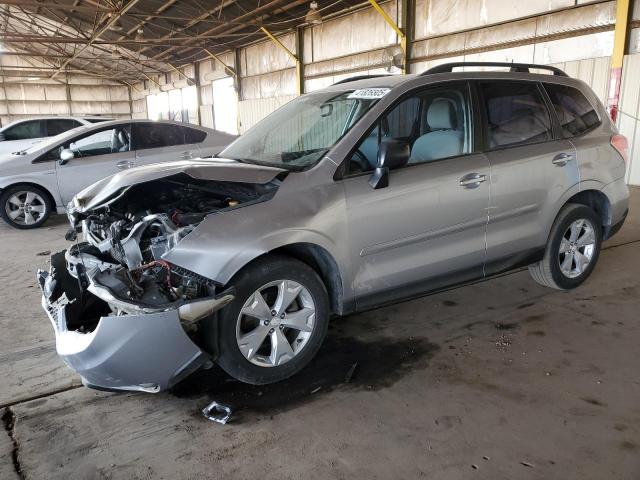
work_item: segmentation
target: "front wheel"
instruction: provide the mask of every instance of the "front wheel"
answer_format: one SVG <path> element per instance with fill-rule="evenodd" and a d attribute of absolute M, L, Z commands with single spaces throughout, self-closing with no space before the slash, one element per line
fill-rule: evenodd
<path fill-rule="evenodd" d="M 40 188 L 29 185 L 15 185 L 17 186 L 7 188 L 0 196 L 0 216 L 10 225 L 19 229 L 30 229 L 40 227 L 48 218 L 52 210 L 53 206 L 48 194 Z"/>
<path fill-rule="evenodd" d="M 268 384 L 288 378 L 304 368 L 317 352 L 326 334 L 329 318 L 329 304 L 326 288 L 314 270 L 302 262 L 283 256 L 274 256 L 259 260 L 245 269 L 231 282 L 237 291 L 236 298 L 219 313 L 220 354 L 218 363 L 228 374 L 241 381 L 252 384 Z"/>
<path fill-rule="evenodd" d="M 534 280 L 545 286 L 565 290 L 575 288 L 587 279 L 593 270 L 599 257 L 602 239 L 602 230 L 600 220 L 596 213 L 589 207 L 579 204 L 567 204 L 562 208 L 555 221 L 550 233 L 548 242 L 543 260 L 528 267 Z"/>

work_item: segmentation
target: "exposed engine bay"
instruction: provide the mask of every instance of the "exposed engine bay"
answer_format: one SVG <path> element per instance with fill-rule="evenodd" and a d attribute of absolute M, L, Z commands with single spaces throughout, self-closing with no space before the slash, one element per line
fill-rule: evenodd
<path fill-rule="evenodd" d="M 106 303 L 112 315 L 151 313 L 178 308 L 183 324 L 196 321 L 220 307 L 219 301 L 220 287 L 212 280 L 165 261 L 162 257 L 171 250 L 209 215 L 216 214 L 270 198 L 277 189 L 278 180 L 263 185 L 195 179 L 187 175 L 178 175 L 131 186 L 116 194 L 102 205 L 87 212 L 70 209 L 69 216 L 72 226 L 67 238 L 74 240 L 81 231 L 84 241 L 75 244 L 65 252 L 66 269 L 78 282 L 79 296 L 86 290 Z M 75 318 L 67 316 L 67 328 L 91 331 L 99 321 L 100 315 L 87 315 L 86 313 Z M 101 316 L 104 309 L 95 309 Z"/>

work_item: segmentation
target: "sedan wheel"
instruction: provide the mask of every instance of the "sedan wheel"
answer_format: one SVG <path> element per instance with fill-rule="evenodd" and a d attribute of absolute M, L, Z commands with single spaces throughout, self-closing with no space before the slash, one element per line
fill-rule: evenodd
<path fill-rule="evenodd" d="M 23 229 L 37 228 L 45 222 L 51 211 L 51 203 L 46 193 L 38 188 L 25 186 L 23 187 L 15 187 L 5 190 L 0 198 L 2 209 L 0 212 L 5 221 L 16 228 Z"/>

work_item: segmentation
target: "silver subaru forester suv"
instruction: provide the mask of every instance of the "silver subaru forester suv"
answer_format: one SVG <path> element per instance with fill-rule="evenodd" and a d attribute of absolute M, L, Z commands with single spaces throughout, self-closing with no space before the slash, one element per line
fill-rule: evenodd
<path fill-rule="evenodd" d="M 218 157 L 143 166 L 110 176 L 79 193 L 67 210 L 72 227 L 66 237 L 76 244 L 52 257 L 50 272 L 39 271 L 44 307 L 54 327 L 58 354 L 92 388 L 156 392 L 170 387 L 212 359 L 236 379 L 255 384 L 275 383 L 301 370 L 320 349 L 331 315 L 345 315 L 482 278 L 527 264 L 535 281 L 552 288 L 569 289 L 579 286 L 593 271 L 603 242 L 621 228 L 628 211 L 628 191 L 625 181 L 627 146 L 589 86 L 552 67 L 508 63 L 508 71 L 467 71 L 478 64 L 444 64 L 420 75 L 358 77 L 297 98 L 270 115 L 226 148 Z"/>

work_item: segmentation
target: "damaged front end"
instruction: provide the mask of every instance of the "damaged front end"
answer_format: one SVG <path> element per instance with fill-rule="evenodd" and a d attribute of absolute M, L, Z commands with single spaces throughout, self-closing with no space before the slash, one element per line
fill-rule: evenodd
<path fill-rule="evenodd" d="M 74 239 L 81 231 L 83 239 L 67 250 L 53 255 L 49 272 L 39 270 L 38 279 L 43 292 L 42 303 L 54 327 L 58 353 L 68 366 L 80 375 L 85 385 L 99 389 L 156 392 L 172 386 L 210 360 L 214 351 L 211 340 L 215 313 L 235 298 L 233 289 L 225 289 L 214 281 L 163 259 L 181 240 L 192 232 L 206 217 L 270 198 L 277 187 L 277 181 L 264 184 L 257 184 L 197 179 L 183 173 L 120 188 L 99 205 L 86 209 L 71 207 L 69 213 L 72 229 L 67 238 Z"/>

